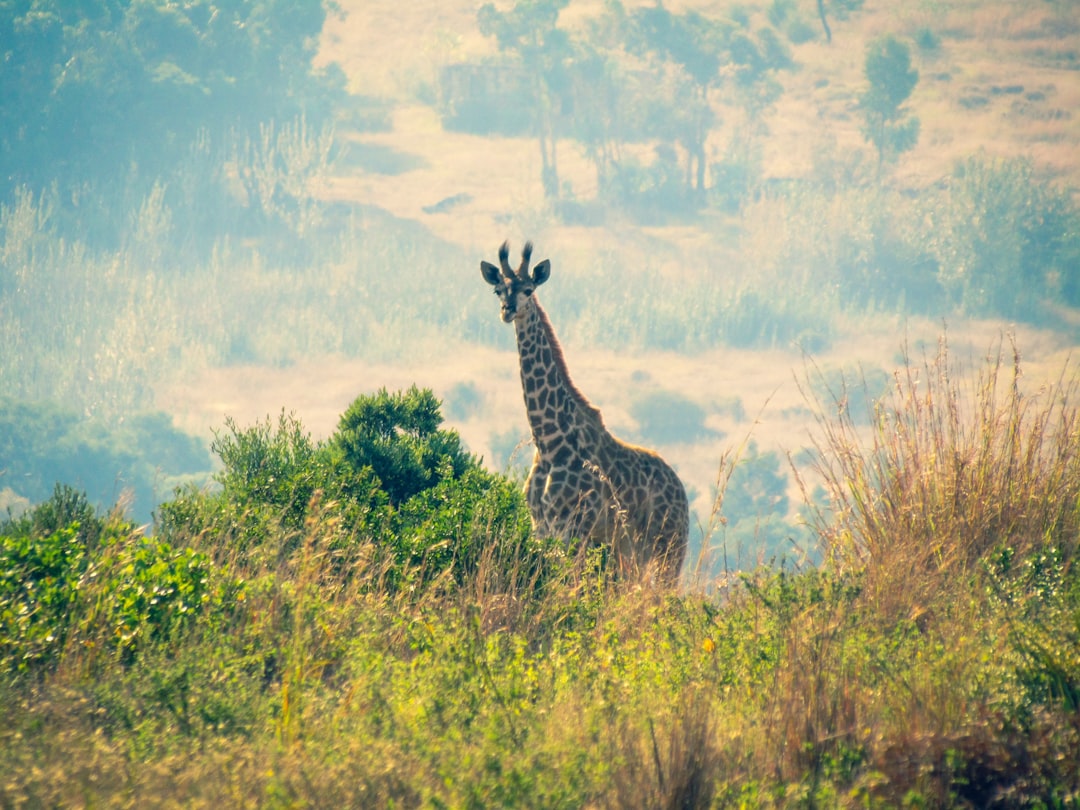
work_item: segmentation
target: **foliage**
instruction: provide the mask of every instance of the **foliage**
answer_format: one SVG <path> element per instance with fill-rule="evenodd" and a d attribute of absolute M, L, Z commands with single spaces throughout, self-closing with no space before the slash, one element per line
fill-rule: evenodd
<path fill-rule="evenodd" d="M 881 444 L 860 455 L 845 411 L 829 406 L 819 449 L 830 490 L 850 499 L 819 526 L 834 555 L 819 570 L 763 569 L 706 584 L 715 594 L 604 581 L 595 554 L 577 562 L 530 541 L 519 485 L 471 467 L 455 479 L 445 461 L 440 479 L 396 508 L 392 532 L 376 534 L 357 524 L 335 551 L 345 514 L 333 497 L 314 495 L 304 515 L 270 524 L 248 539 L 277 554 L 238 554 L 227 523 L 206 524 L 197 512 L 173 510 L 167 538 L 150 539 L 88 511 L 87 501 L 65 490 L 48 507 L 1 531 L 0 615 L 6 676 L 0 685 L 0 802 L 59 805 L 129 799 L 205 806 L 229 799 L 251 805 L 579 807 L 668 806 L 1066 806 L 1079 789 L 1076 660 L 1080 579 L 1076 566 L 1076 410 L 1060 388 L 1036 408 L 1001 386 L 1003 400 L 976 399 L 971 410 L 933 378 L 880 413 L 904 465 Z M 217 439 L 227 459 L 221 492 L 271 510 L 294 502 L 331 444 L 311 443 L 297 423 L 286 418 Z M 728 504 L 779 510 L 787 497 L 776 455 L 749 450 L 744 476 L 729 482 Z M 356 474 L 343 462 L 320 473 L 324 484 Z M 409 562 L 385 554 L 416 542 Z M 941 527 L 930 541 L 916 517 Z M 873 515 L 883 530 L 878 540 L 865 531 Z M 1013 489 L 984 487 L 1008 475 Z M 964 509 L 963 532 L 949 515 Z M 83 520 L 101 530 L 92 541 Z"/>
<path fill-rule="evenodd" d="M 3 652 L 0 664 L 4 673 L 29 669 L 42 662 L 53 662 L 63 642 L 64 621 L 77 597 L 78 578 L 83 567 L 84 553 L 76 540 L 78 523 L 45 536 L 2 537 L 0 569 L 3 573 L 0 585 L 0 613 L 3 623 L 0 633 L 0 648 Z"/>
<path fill-rule="evenodd" d="M 132 162 L 150 179 L 179 162 L 202 128 L 216 138 L 232 129 L 250 132 L 271 119 L 287 120 L 305 112 L 314 121 L 324 121 L 344 87 L 341 73 L 316 73 L 310 65 L 326 13 L 320 0 L 284 3 L 274 0 L 228 5 L 207 0 L 184 4 L 120 1 L 103 8 L 58 2 L 6 3 L 0 6 L 0 41 L 4 41 L 3 108 L 0 112 L 0 175 L 37 190 L 59 181 L 65 189 L 124 176 Z"/>
<path fill-rule="evenodd" d="M 22 518 L 0 526 L 0 675 L 8 677 L 36 675 L 56 667 L 66 655 L 91 660 L 103 654 L 129 663 L 145 645 L 167 642 L 201 612 L 211 599 L 211 564 L 205 555 L 188 548 L 173 549 L 168 543 L 143 536 L 135 527 L 113 516 L 101 516 L 73 491 L 58 487 L 53 497 Z"/>
<path fill-rule="evenodd" d="M 1072 569 L 1076 563 L 1063 552 L 1063 547 L 1051 545 L 1018 559 L 1014 548 L 1006 546 L 988 560 L 987 567 L 993 595 L 1009 628 L 1009 642 L 1018 657 L 1017 676 L 1022 690 L 1021 707 L 1059 701 L 1073 713 L 1080 712 L 1080 589 Z"/>
<path fill-rule="evenodd" d="M 918 82 L 918 71 L 911 66 L 910 48 L 890 34 L 873 42 L 867 47 L 864 70 L 869 85 L 859 100 L 864 118 L 863 136 L 877 149 L 879 170 L 885 162 L 894 160 L 898 155 L 913 148 L 918 140 L 920 121 L 903 106 Z"/>
<path fill-rule="evenodd" d="M 329 447 L 313 441 L 297 418 L 281 412 L 275 426 L 269 418 L 243 430 L 231 418 L 226 421 L 227 432 L 217 433 L 211 448 L 220 458 L 224 468 L 215 476 L 222 488 L 220 494 L 209 495 L 206 501 L 201 493 L 188 491 L 193 503 L 182 497 L 162 508 L 170 522 L 176 523 L 175 510 L 203 504 L 225 509 L 223 515 L 230 516 L 241 548 L 259 549 L 266 531 L 277 525 L 292 533 L 300 532 L 311 510 L 324 498 L 334 502 L 343 517 L 352 521 L 364 519 L 373 529 L 385 509 L 387 495 L 379 490 L 379 482 L 368 471 L 352 467 Z"/>
<path fill-rule="evenodd" d="M 382 388 L 376 395 L 358 397 L 342 415 L 334 439 L 335 446 L 354 470 L 371 469 L 393 505 L 399 505 L 423 490 L 431 488 L 439 478 L 460 478 L 467 469 L 478 467 L 478 461 L 466 453 L 456 432 L 437 428 L 442 420 L 439 401 L 429 389 L 420 390 L 415 385 L 406 392 L 391 394 Z"/>
<path fill-rule="evenodd" d="M 19 402 L 7 397 L 0 397 L 0 456 L 4 483 L 32 502 L 44 502 L 57 482 L 71 484 L 87 491 L 92 502 L 100 507 L 115 503 L 126 489 L 131 492 L 130 511 L 136 519 L 147 523 L 169 481 L 209 472 L 210 460 L 202 441 L 176 429 L 166 415 L 159 412 L 134 414 L 116 427 L 101 419 L 86 420 L 74 412 L 53 404 Z"/>
<path fill-rule="evenodd" d="M 144 206 L 132 220 L 122 248 L 100 250 L 65 234 L 56 221 L 61 193 L 55 189 L 36 194 L 24 189 L 11 206 L 0 204 L 0 369 L 9 396 L 30 401 L 64 401 L 71 408 L 118 422 L 153 406 L 153 390 L 208 366 L 242 363 L 289 364 L 302 354 L 339 353 L 396 360 L 403 350 L 447 327 L 472 337 L 477 335 L 474 312 L 461 304 L 456 276 L 432 274 L 433 283 L 413 288 L 406 297 L 399 275 L 380 271 L 385 266 L 410 266 L 418 271 L 465 260 L 462 250 L 436 237 L 417 224 L 395 218 L 378 209 L 328 205 L 309 197 L 293 209 L 296 218 L 269 228 L 262 238 L 244 242 L 196 227 L 184 237 L 174 210 L 172 235 L 182 241 L 189 237 L 201 246 L 195 257 L 174 255 L 159 228 L 170 206 Z M 218 224 L 236 235 L 245 229 L 217 211 Z M 267 157 L 276 168 L 290 166 L 283 154 Z M 304 131 L 287 127 L 298 138 Z M 294 264 L 303 258 L 303 273 Z M 284 130 L 275 129 L 277 144 Z"/>
<path fill-rule="evenodd" d="M 755 442 L 751 441 L 735 467 L 724 491 L 724 511 L 734 524 L 745 520 L 756 521 L 772 515 L 786 517 L 789 507 L 789 499 L 787 493 L 787 476 L 780 471 L 781 460 L 777 451 L 760 452 Z"/>
<path fill-rule="evenodd" d="M 743 210 L 743 252 L 756 266 L 761 282 L 783 283 L 804 298 L 834 295 L 831 305 L 858 312 L 892 311 L 937 316 L 1005 317 L 1043 323 L 1056 314 L 1058 302 L 1072 305 L 1078 295 L 1071 270 L 1080 254 L 1080 212 L 1067 189 L 1038 178 L 1027 159 L 992 160 L 981 156 L 958 162 L 946 186 L 913 199 L 888 187 L 826 189 L 798 186 L 778 191 L 749 204 Z"/>
<path fill-rule="evenodd" d="M 447 575 L 458 580 L 484 561 L 508 552 L 525 556 L 530 523 L 519 484 L 484 470 L 477 459 L 466 453 L 456 432 L 441 428 L 440 403 L 430 390 L 413 387 L 404 392 L 380 392 L 358 396 L 341 417 L 337 431 L 325 442 L 314 442 L 296 418 L 282 413 L 275 424 L 268 419 L 245 429 L 230 420 L 211 446 L 224 465 L 217 477 L 222 491 L 210 493 L 187 489 L 161 508 L 162 531 L 172 539 L 196 530 L 225 533 L 232 539 L 232 553 L 247 566 L 258 566 L 294 556 L 303 543 L 312 520 L 321 520 L 320 552 L 327 554 L 345 579 L 358 554 L 373 550 L 380 561 L 383 584 L 436 581 Z M 473 540 L 484 533 L 503 539 L 497 548 Z M 542 577 L 539 560 L 522 575 Z M 278 544 L 267 544 L 267 536 L 278 536 Z M 537 546 L 527 553 L 547 553 Z"/>
<path fill-rule="evenodd" d="M 717 122 L 711 98 L 711 91 L 719 90 L 727 101 L 743 109 L 754 123 L 782 92 L 774 74 L 794 66 L 790 55 L 771 27 L 765 27 L 753 32 L 747 20 L 708 18 L 693 10 L 677 15 L 660 5 L 627 12 L 615 3 L 611 11 L 621 30 L 627 52 L 647 59 L 658 81 L 659 93 L 650 98 L 651 108 L 641 129 L 647 135 L 682 149 L 686 156 L 685 191 L 700 198 L 706 187 L 707 168 L 705 150 L 706 140 Z"/>
<path fill-rule="evenodd" d="M 697 576 L 722 577 L 733 571 L 752 571 L 766 566 L 782 568 L 791 563 L 803 566 L 820 562 L 817 540 L 807 528 L 792 517 L 789 490 L 790 482 L 780 454 L 775 451 L 761 452 L 755 441 L 749 440 L 733 457 L 721 464 L 720 480 L 713 507 L 712 521 L 705 534 L 698 562 Z"/>
<path fill-rule="evenodd" d="M 1042 312 L 1043 299 L 1060 299 L 1073 306 L 1080 304 L 1080 285 L 1075 268 L 1080 260 L 1080 209 L 1067 191 L 1038 180 L 1031 162 L 1025 159 L 992 160 L 976 156 L 958 163 L 953 171 L 948 194 L 928 207 L 935 226 L 927 241 L 940 266 L 941 285 L 955 307 L 974 316 L 997 314 L 1035 320 Z"/>
<path fill-rule="evenodd" d="M 706 438 L 712 433 L 705 425 L 705 409 L 681 393 L 673 391 L 654 391 L 635 400 L 630 407 L 630 414 L 638 422 L 638 431 L 646 440 L 659 444 L 694 441 Z"/>
<path fill-rule="evenodd" d="M 512 10 L 502 13 L 489 1 L 478 10 L 477 21 L 482 34 L 495 37 L 500 49 L 515 52 L 529 81 L 532 98 L 517 101 L 532 113 L 534 134 L 538 137 L 541 154 L 541 178 L 546 197 L 557 197 L 559 192 L 557 149 L 557 119 L 568 84 L 566 64 L 571 54 L 569 37 L 565 31 L 557 27 L 559 12 L 568 5 L 569 0 L 525 0 L 516 3 Z"/>
<path fill-rule="evenodd" d="M 549 198 L 560 194 L 555 146 L 562 136 L 577 139 L 597 168 L 601 196 L 608 202 L 633 208 L 654 197 L 657 210 L 673 202 L 680 208 L 697 207 L 703 199 L 707 173 L 705 142 L 717 122 L 709 92 L 720 90 L 726 99 L 756 121 L 781 93 L 774 73 L 794 66 L 789 53 L 772 28 L 751 29 L 748 17 L 737 22 L 707 17 L 695 11 L 675 14 L 661 5 L 628 11 L 619 3 L 610 3 L 602 15 L 589 20 L 587 33 L 574 36 L 556 26 L 565 2 L 519 3 L 504 13 L 488 2 L 477 14 L 481 33 L 495 37 L 501 50 L 516 55 L 510 63 L 474 67 L 467 90 L 458 85 L 466 70 L 462 66 L 443 74 L 453 100 L 443 114 L 457 123 L 463 106 L 492 108 L 479 119 L 485 123 L 497 114 L 500 102 L 527 106 L 541 147 L 543 185 Z M 677 172 L 678 198 L 672 201 L 667 175 L 659 177 L 648 167 L 638 167 L 622 149 L 623 142 L 658 141 L 668 150 L 682 150 L 686 166 Z M 523 82 L 515 80 L 515 70 L 521 71 Z"/>

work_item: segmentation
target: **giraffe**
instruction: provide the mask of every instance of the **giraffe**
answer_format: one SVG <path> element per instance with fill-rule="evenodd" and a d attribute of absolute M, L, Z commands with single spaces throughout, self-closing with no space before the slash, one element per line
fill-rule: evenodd
<path fill-rule="evenodd" d="M 686 552 L 689 526 L 689 508 L 685 488 L 673 469 L 657 453 L 620 441 L 606 429 L 601 414 L 573 383 L 552 325 L 534 293 L 550 277 L 550 260 L 543 260 L 529 272 L 532 244 L 526 242 L 517 272 L 509 264 L 509 244 L 504 242 L 499 251 L 500 267 L 482 260 L 481 273 L 500 300 L 502 320 L 515 326 L 524 399 L 535 448 L 533 463 L 526 482 L 526 498 L 536 534 L 613 547 L 619 573 L 641 573 L 653 562 L 660 580 L 670 585 L 677 581 Z"/>

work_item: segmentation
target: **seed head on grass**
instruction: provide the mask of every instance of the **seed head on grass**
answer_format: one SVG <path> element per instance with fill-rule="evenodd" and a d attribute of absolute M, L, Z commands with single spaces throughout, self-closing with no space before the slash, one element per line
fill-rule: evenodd
<path fill-rule="evenodd" d="M 816 469 L 824 481 L 835 513 L 821 522 L 820 531 L 830 558 L 839 568 L 866 570 L 868 595 L 898 611 L 894 617 L 918 618 L 952 583 L 970 574 L 988 554 L 1005 546 L 1022 557 L 1048 545 L 1074 544 L 1080 521 L 1080 427 L 1074 400 L 1077 381 L 1068 366 L 1056 381 L 1032 392 L 1023 383 L 1019 351 L 1010 337 L 1008 357 L 1002 341 L 987 354 L 979 372 L 968 379 L 956 369 L 943 337 L 935 356 L 914 364 L 904 350 L 904 366 L 895 373 L 891 395 L 875 404 L 871 427 L 861 430 L 852 415 L 840 407 L 831 418 L 822 417 Z"/>

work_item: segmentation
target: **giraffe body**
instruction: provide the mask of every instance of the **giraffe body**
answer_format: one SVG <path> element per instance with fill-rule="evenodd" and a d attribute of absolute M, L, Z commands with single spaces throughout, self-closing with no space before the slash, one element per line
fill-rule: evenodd
<path fill-rule="evenodd" d="M 526 483 L 526 496 L 535 531 L 541 535 L 611 546 L 621 572 L 642 572 L 655 563 L 658 575 L 672 584 L 677 578 L 685 556 L 689 526 L 689 507 L 684 487 L 673 469 L 654 452 L 622 442 L 607 431 L 600 413 L 573 384 L 552 326 L 534 294 L 535 287 L 547 280 L 551 266 L 545 259 L 528 275 L 531 245 L 527 244 L 517 274 L 508 265 L 508 245 L 499 250 L 501 269 L 483 261 L 481 271 L 502 301 L 502 319 L 515 324 L 525 404 L 535 447 L 533 464 Z"/>

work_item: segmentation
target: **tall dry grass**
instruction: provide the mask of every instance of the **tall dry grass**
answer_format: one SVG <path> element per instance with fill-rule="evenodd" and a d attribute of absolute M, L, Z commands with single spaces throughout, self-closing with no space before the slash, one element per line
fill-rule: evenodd
<path fill-rule="evenodd" d="M 820 533 L 832 563 L 838 570 L 865 570 L 867 595 L 885 614 L 898 618 L 917 618 L 954 594 L 954 585 L 964 583 L 994 551 L 1006 549 L 1021 558 L 1047 546 L 1059 548 L 1070 560 L 1075 553 L 1080 520 L 1080 421 L 1075 403 L 1078 379 L 1070 363 L 1056 380 L 1031 392 L 1024 382 L 1019 350 L 1010 338 L 991 349 L 975 376 L 965 376 L 950 355 L 946 338 L 941 339 L 936 354 L 914 364 L 905 352 L 905 365 L 895 373 L 892 395 L 876 403 L 870 430 L 860 429 L 858 417 L 845 407 L 846 392 L 837 392 L 839 404 L 835 417 L 819 420 L 818 467 L 837 519 L 823 523 Z"/>

